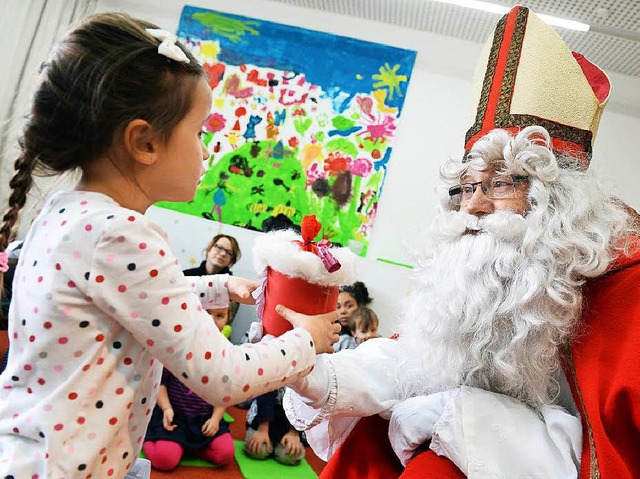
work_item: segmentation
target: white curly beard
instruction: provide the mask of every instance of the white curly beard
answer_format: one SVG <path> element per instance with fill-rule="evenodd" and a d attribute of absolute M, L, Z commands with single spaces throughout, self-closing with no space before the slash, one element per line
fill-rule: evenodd
<path fill-rule="evenodd" d="M 551 297 L 565 292 L 566 282 L 556 280 L 571 273 L 567 271 L 554 271 L 553 258 L 538 249 L 533 258 L 527 255 L 522 245 L 527 233 L 527 219 L 519 215 L 501 211 L 480 219 L 460 212 L 446 212 L 438 215 L 428 233 L 427 244 L 417 271 L 415 290 L 406 302 L 400 330 L 400 339 L 410 356 L 399 369 L 399 381 L 406 397 L 465 384 L 506 394 L 533 405 L 552 401 L 556 393 L 553 375 L 559 368 L 558 347 L 568 338 L 580 309 L 579 304 L 572 308 L 560 307 Z M 577 286 L 572 294 L 581 295 Z"/>

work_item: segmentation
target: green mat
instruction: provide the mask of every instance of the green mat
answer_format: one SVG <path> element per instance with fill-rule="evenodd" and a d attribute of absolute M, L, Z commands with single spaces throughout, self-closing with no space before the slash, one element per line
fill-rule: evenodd
<path fill-rule="evenodd" d="M 235 440 L 235 459 L 245 479 L 316 479 L 318 477 L 306 460 L 303 459 L 299 465 L 295 466 L 282 465 L 273 459 L 257 460 L 248 457 L 243 450 L 244 441 Z"/>
<path fill-rule="evenodd" d="M 225 412 L 223 416 L 223 419 L 229 424 L 231 424 L 235 422 L 235 420 L 232 416 Z"/>

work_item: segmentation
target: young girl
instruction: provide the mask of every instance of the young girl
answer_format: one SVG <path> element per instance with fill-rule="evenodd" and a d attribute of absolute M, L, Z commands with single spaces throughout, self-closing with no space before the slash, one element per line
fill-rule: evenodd
<path fill-rule="evenodd" d="M 332 352 L 331 342 L 337 339 L 336 314 L 326 314 L 322 321 L 278 309 L 294 323 L 294 329 L 272 342 L 233 346 L 220 334 L 205 309 L 226 305 L 229 298 L 248 303 L 256 282 L 225 275 L 185 278 L 170 250 L 166 234 L 143 214 L 157 200 L 184 201 L 192 199 L 208 153 L 200 141 L 200 133 L 211 107 L 211 95 L 202 66 L 173 36 L 149 23 L 120 14 L 98 14 L 67 34 L 42 68 L 29 117 L 21 139 L 22 152 L 16 162 L 8 208 L 0 228 L 0 253 L 12 237 L 35 171 L 59 173 L 80 168 L 82 176 L 75 190 L 57 193 L 45 204 L 27 235 L 16 271 L 9 320 L 11 347 L 7 368 L 0 378 L 0 477 L 124 478 L 140 450 L 158 392 L 163 365 L 196 394 L 214 405 L 227 406 L 279 387 L 306 374 L 313 366 L 316 352 Z"/>

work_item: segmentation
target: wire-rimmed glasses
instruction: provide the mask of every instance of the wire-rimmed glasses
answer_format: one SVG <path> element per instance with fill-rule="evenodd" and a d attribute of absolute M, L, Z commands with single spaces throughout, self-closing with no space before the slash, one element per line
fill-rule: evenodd
<path fill-rule="evenodd" d="M 477 187 L 480 186 L 485 196 L 490 199 L 509 199 L 516 196 L 516 191 L 515 187 L 518 182 L 529 182 L 529 177 L 525 176 L 509 175 L 496 175 L 484 179 L 480 181 L 464 183 L 454 186 L 449 189 L 449 195 L 452 201 L 456 205 L 460 205 L 469 201 L 472 197 Z"/>

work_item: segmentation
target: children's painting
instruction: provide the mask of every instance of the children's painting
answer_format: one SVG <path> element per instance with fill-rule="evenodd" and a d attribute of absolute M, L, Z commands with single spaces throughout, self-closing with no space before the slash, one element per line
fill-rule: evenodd
<path fill-rule="evenodd" d="M 304 215 L 315 215 L 324 227 L 320 234 L 325 239 L 348 247 L 365 256 L 382 190 L 415 57 L 414 51 L 185 5 L 179 24 L 178 36 L 204 65 L 213 94 L 212 114 L 205 125 L 204 141 L 211 153 L 207 170 L 192 202 L 184 203 L 160 203 L 163 207 L 237 226 L 260 230 L 263 220 L 283 213 L 298 225 Z"/>

